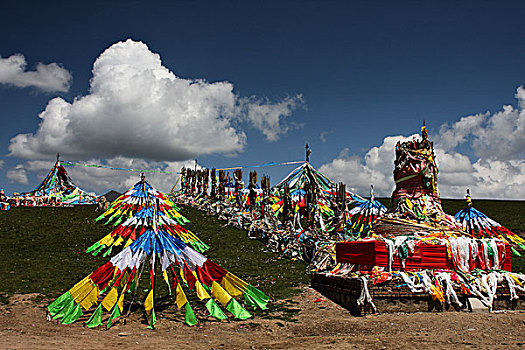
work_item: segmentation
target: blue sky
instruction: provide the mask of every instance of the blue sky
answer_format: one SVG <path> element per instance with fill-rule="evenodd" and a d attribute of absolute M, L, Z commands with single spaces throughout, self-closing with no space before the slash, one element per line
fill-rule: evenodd
<path fill-rule="evenodd" d="M 200 164 L 213 168 L 303 159 L 305 141 L 313 148 L 312 164 L 365 196 L 371 181 L 380 195 L 390 196 L 393 184 L 391 173 L 395 140 L 417 133 L 424 118 L 435 141 L 441 166 L 440 189 L 444 197 L 461 197 L 469 186 L 475 197 L 524 199 L 525 93 L 520 87 L 525 80 L 525 28 L 522 23 L 525 5 L 520 2 L 487 2 L 483 1 L 443 2 L 256 1 L 88 2 L 61 1 L 0 4 L 0 19 L 7 30 L 0 37 L 0 102 L 2 126 L 0 133 L 1 161 L 0 184 L 8 193 L 33 189 L 50 166 L 57 151 L 67 160 L 175 170 L 186 160 L 198 158 Z M 135 174 L 73 168 L 69 171 L 77 185 L 100 194 L 111 188 L 122 190 L 138 178 Z M 166 175 L 153 175 L 150 182 L 166 191 L 176 179 Z M 288 166 L 263 169 L 276 182 L 292 169 Z M 24 55 L 26 67 L 20 65 L 20 55 Z"/>

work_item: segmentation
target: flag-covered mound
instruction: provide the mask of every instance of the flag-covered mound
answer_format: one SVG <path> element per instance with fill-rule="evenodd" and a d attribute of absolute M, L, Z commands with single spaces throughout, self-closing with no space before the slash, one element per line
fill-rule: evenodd
<path fill-rule="evenodd" d="M 67 172 L 60 162 L 57 154 L 57 161 L 53 167 L 37 188 L 29 192 L 19 194 L 17 202 L 20 205 L 32 205 L 36 206 L 43 205 L 55 205 L 66 204 L 73 205 L 94 204 L 96 199 L 95 195 L 86 192 L 75 185 L 69 176 Z"/>
<path fill-rule="evenodd" d="M 87 252 L 97 255 L 105 249 L 104 257 L 110 254 L 114 246 L 119 246 L 125 241 L 127 246 L 137 239 L 150 227 L 155 223 L 156 227 L 170 233 L 195 249 L 201 252 L 206 251 L 209 247 L 190 231 L 181 226 L 190 221 L 178 212 L 179 208 L 169 199 L 165 195 L 154 188 L 144 180 L 140 180 L 130 189 L 114 201 L 107 210 L 94 220 L 98 221 L 106 219 L 105 225 L 112 223 L 116 228 L 109 234 L 101 239 L 89 248 Z"/>
<path fill-rule="evenodd" d="M 376 265 L 389 271 L 396 268 L 404 269 L 439 269 L 446 268 L 467 271 L 474 269 L 510 269 L 510 256 L 511 250 L 505 238 L 512 239 L 516 242 L 521 242 L 521 238 L 510 234 L 499 225 L 473 208 L 469 208 L 457 214 L 455 218 L 443 212 L 437 182 L 438 169 L 434 153 L 433 144 L 428 138 L 425 126 L 421 128 L 421 138 L 397 144 L 394 175 L 396 187 L 392 195 L 393 208 L 371 224 L 369 229 L 362 232 L 359 240 L 337 243 L 337 262 L 353 264 L 353 270 L 368 270 Z M 371 200 L 362 203 L 381 214 L 381 209 L 373 207 L 374 199 L 372 194 Z M 360 205 L 350 211 L 360 211 Z"/>
<path fill-rule="evenodd" d="M 0 209 L 1 211 L 5 211 L 10 210 L 10 205 L 8 201 L 9 198 L 6 196 L 3 189 L 0 189 Z"/>
<path fill-rule="evenodd" d="M 149 278 L 149 291 L 144 301 L 144 307 L 150 327 L 154 327 L 156 320 L 154 306 L 156 283 L 162 279 L 167 285 L 177 307 L 185 309 L 185 323 L 192 326 L 198 321 L 186 295 L 187 290 L 192 290 L 213 317 L 219 320 L 228 318 L 219 304 L 226 308 L 235 318 L 244 319 L 251 317 L 250 313 L 235 299 L 243 298 L 244 304 L 256 308 L 265 309 L 269 298 L 260 291 L 205 257 L 180 239 L 187 236 L 178 234 L 175 222 L 166 222 L 165 211 L 173 210 L 173 206 L 165 207 L 169 202 L 157 191 L 143 180 L 124 194 L 111 209 L 122 211 L 123 215 L 136 212 L 113 231 L 89 249 L 98 252 L 106 247 L 121 244 L 127 236 L 128 240 L 123 250 L 86 277 L 47 307 L 51 316 L 64 324 L 69 324 L 79 319 L 85 312 L 90 315 L 86 323 L 89 328 L 101 325 L 104 319 L 104 310 L 109 313 L 107 324 L 109 328 L 114 320 L 122 315 L 126 306 L 128 311 L 135 299 L 141 276 L 144 272 Z"/>
<path fill-rule="evenodd" d="M 323 174 L 317 170 L 307 161 L 292 171 L 281 181 L 270 190 L 272 194 L 270 198 L 271 208 L 275 215 L 279 217 L 283 223 L 290 222 L 294 229 L 302 230 L 301 221 L 306 221 L 310 229 L 317 231 L 321 234 L 326 234 L 327 231 L 326 222 L 334 216 L 334 211 L 331 207 L 330 198 L 337 185 Z"/>
<path fill-rule="evenodd" d="M 374 225 L 373 229 L 376 233 L 387 236 L 417 232 L 421 229 L 440 232 L 444 231 L 456 235 L 466 234 L 454 218 L 443 211 L 438 188 L 438 169 L 432 141 L 429 140 L 426 127 L 422 126 L 420 139 L 415 138 L 409 141 L 397 143 L 395 151 L 394 171 L 393 173 L 396 186 L 392 194 L 392 208 Z"/>
<path fill-rule="evenodd" d="M 280 182 L 274 186 L 273 191 L 283 192 L 286 185 L 291 192 L 303 189 L 308 186 L 328 191 L 335 187 L 335 183 L 323 174 L 312 167 L 312 166 L 309 162 L 305 162 L 291 172 Z"/>

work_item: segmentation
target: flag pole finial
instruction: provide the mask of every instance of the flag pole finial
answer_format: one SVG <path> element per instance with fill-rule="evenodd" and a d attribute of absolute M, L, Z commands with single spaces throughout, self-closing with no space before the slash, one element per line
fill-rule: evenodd
<path fill-rule="evenodd" d="M 306 162 L 309 162 L 309 159 L 312 152 L 310 148 L 309 147 L 308 142 L 305 147 L 306 151 Z"/>

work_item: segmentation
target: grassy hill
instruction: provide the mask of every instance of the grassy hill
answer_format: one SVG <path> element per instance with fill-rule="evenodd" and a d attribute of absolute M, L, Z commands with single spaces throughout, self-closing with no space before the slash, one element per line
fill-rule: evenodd
<path fill-rule="evenodd" d="M 13 208 L 9 211 L 0 213 L 0 299 L 5 299 L 10 295 L 16 293 L 40 293 L 50 297 L 55 297 L 66 291 L 77 282 L 105 262 L 109 258 L 94 257 L 85 253 L 86 248 L 111 231 L 113 227 L 94 223 L 93 219 L 98 216 L 93 205 L 69 208 Z M 264 252 L 262 243 L 248 239 L 245 231 L 228 227 L 214 218 L 189 207 L 182 210 L 183 214 L 192 220 L 188 227 L 212 248 L 205 254 L 210 258 L 230 271 L 275 298 L 284 298 L 293 292 L 293 287 L 309 281 L 309 277 L 304 273 L 306 265 L 304 262 L 295 262 L 280 258 L 277 254 Z M 160 292 L 165 288 L 164 283 L 158 283 Z M 146 288 L 148 278 L 143 278 Z"/>
<path fill-rule="evenodd" d="M 86 248 L 112 230 L 112 226 L 93 223 L 93 219 L 97 216 L 92 205 L 72 208 L 15 208 L 6 212 L 0 212 L 0 300 L 14 293 L 41 293 L 49 297 L 55 297 L 62 293 L 108 259 L 85 254 Z M 186 206 L 181 212 L 192 221 L 188 227 L 212 248 L 206 255 L 235 274 L 256 286 L 274 298 L 285 298 L 293 292 L 293 288 L 302 283 L 308 283 L 310 277 L 305 274 L 305 263 L 286 260 L 273 253 L 265 252 L 262 243 L 248 239 L 244 231 L 224 226 L 224 223 L 192 208 Z M 523 232 L 525 228 L 525 202 L 491 201 L 475 201 L 476 207 L 512 230 Z M 454 213 L 465 206 L 462 200 L 443 200 L 443 208 L 449 213 Z M 525 258 L 513 258 L 513 271 L 525 271 Z"/>

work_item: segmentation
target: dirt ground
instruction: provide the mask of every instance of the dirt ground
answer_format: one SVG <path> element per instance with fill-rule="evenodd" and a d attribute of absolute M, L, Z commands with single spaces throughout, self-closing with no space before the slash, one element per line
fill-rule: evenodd
<path fill-rule="evenodd" d="M 35 302 L 36 294 L 12 296 L 9 304 L 0 306 L 0 349 L 109 349 L 113 347 L 121 349 L 334 349 L 354 348 L 395 349 L 491 348 L 525 348 L 525 312 L 515 311 L 492 313 L 470 313 L 458 312 L 397 314 L 380 314 L 357 318 L 308 287 L 304 287 L 301 294 L 296 296 L 289 307 L 300 310 L 290 322 L 279 319 L 264 319 L 260 317 L 244 321 L 216 322 L 201 322 L 197 327 L 189 327 L 177 321 L 158 316 L 157 330 L 148 330 L 139 315 L 132 314 L 125 323 L 122 319 L 109 330 L 104 327 L 89 330 L 80 322 L 67 326 L 46 320 L 45 309 L 46 302 Z"/>

